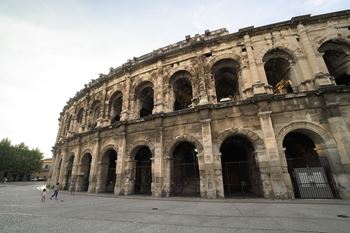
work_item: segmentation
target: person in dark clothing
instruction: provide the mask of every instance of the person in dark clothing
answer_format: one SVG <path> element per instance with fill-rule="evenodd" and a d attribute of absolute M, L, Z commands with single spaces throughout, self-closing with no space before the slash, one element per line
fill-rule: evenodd
<path fill-rule="evenodd" d="M 57 199 L 58 201 L 58 191 L 60 190 L 60 186 L 58 182 L 54 187 L 54 192 L 50 198 L 51 201 L 54 196 L 56 201 Z"/>

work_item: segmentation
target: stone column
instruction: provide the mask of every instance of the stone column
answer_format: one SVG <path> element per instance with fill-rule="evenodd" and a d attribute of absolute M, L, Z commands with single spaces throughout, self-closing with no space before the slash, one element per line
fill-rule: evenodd
<path fill-rule="evenodd" d="M 130 76 L 129 74 L 125 76 L 124 87 L 124 94 L 122 98 L 123 98 L 122 108 L 121 117 L 121 121 L 125 121 L 125 120 L 129 119 L 129 114 L 130 108 L 129 110 L 130 104 Z"/>
<path fill-rule="evenodd" d="M 265 84 L 261 82 L 259 78 L 259 74 L 257 69 L 255 57 L 253 52 L 252 47 L 250 36 L 248 34 L 244 36 L 244 41 L 247 53 L 249 66 L 251 74 L 253 94 L 256 95 L 262 94 L 266 94 L 265 88 Z"/>
<path fill-rule="evenodd" d="M 80 166 L 81 156 L 81 149 L 80 136 L 78 139 L 78 149 L 74 158 L 72 173 L 72 175 L 71 179 L 75 181 L 75 185 L 74 187 L 70 187 L 74 190 L 72 191 L 76 191 L 78 186 L 78 182 Z"/>
<path fill-rule="evenodd" d="M 224 198 L 224 188 L 223 181 L 222 168 L 221 157 L 221 153 L 213 155 L 214 159 L 213 163 L 214 169 L 214 178 L 215 182 L 216 190 L 217 195 L 216 198 Z"/>
<path fill-rule="evenodd" d="M 123 187 L 125 182 L 125 161 L 127 157 L 126 150 L 127 146 L 127 134 L 125 131 L 125 127 L 122 135 L 119 135 L 121 139 L 121 143 L 120 147 L 118 151 L 116 174 L 116 180 L 115 187 L 114 191 L 115 195 L 119 196 L 121 195 L 125 195 L 125 191 Z"/>
<path fill-rule="evenodd" d="M 286 185 L 283 179 L 283 173 L 279 156 L 278 151 L 277 143 L 272 123 L 271 118 L 271 111 L 267 111 L 263 112 L 259 112 L 258 114 L 260 121 L 260 123 L 264 138 L 264 142 L 267 154 L 267 163 L 269 167 L 270 171 L 270 181 L 273 192 L 273 197 L 269 196 L 265 193 L 264 194 L 266 198 L 271 198 L 284 199 L 288 198 Z M 267 177 L 262 177 L 262 183 L 268 182 Z M 259 162 L 261 162 L 261 158 L 259 158 Z"/>
<path fill-rule="evenodd" d="M 160 118 L 156 120 L 155 120 L 156 125 L 155 130 L 155 145 L 153 158 L 154 158 L 152 162 L 152 195 L 158 197 L 163 196 L 164 191 L 163 190 L 163 182 L 164 176 L 163 165 L 164 167 L 163 160 L 163 134 L 162 119 Z"/>
<path fill-rule="evenodd" d="M 96 133 L 95 140 L 94 144 L 95 144 L 93 152 L 91 166 L 91 170 L 89 180 L 89 186 L 88 191 L 89 193 L 93 193 L 96 192 L 97 178 L 98 178 L 97 176 L 99 167 L 98 166 L 98 162 L 100 158 L 100 154 L 99 156 L 100 150 L 100 137 L 98 133 Z"/>
<path fill-rule="evenodd" d="M 50 169 L 51 177 L 49 177 L 48 182 L 49 187 L 51 188 L 53 187 L 55 183 L 54 183 L 57 179 L 58 171 L 57 173 L 57 168 L 59 164 L 58 160 L 59 154 L 55 151 L 53 155 L 53 163 Z"/>
<path fill-rule="evenodd" d="M 160 113 L 164 111 L 164 105 L 163 86 L 163 79 L 164 77 L 162 63 L 161 61 L 158 61 L 157 65 L 156 78 L 156 84 L 158 84 L 154 86 L 154 93 L 155 97 L 153 113 Z"/>
<path fill-rule="evenodd" d="M 65 182 L 64 177 L 65 179 L 66 170 L 67 164 L 66 166 L 67 154 L 68 154 L 66 150 L 65 149 L 64 155 L 62 157 L 62 161 L 58 177 L 58 181 L 61 185 L 62 190 L 65 186 Z"/>
<path fill-rule="evenodd" d="M 199 85 L 199 89 L 200 93 L 199 92 L 200 97 L 199 104 L 208 104 L 209 98 L 208 100 L 208 96 L 206 84 L 206 79 L 204 67 L 204 59 L 203 55 L 197 54 L 198 70 Z"/>
<path fill-rule="evenodd" d="M 204 161 L 203 167 L 204 173 L 201 177 L 201 182 L 205 186 L 205 190 L 201 190 L 201 196 L 206 198 L 211 199 L 217 198 L 216 193 L 216 184 L 214 168 L 214 160 L 212 142 L 211 121 L 210 117 L 206 119 L 201 119 L 202 133 L 203 156 L 203 163 Z"/>
<path fill-rule="evenodd" d="M 329 162 L 330 167 L 332 175 L 332 177 L 335 183 L 336 183 L 334 188 L 335 188 L 338 193 L 335 195 L 339 194 L 340 198 L 345 199 L 350 199 L 350 176 L 349 172 L 346 171 L 346 167 L 342 164 L 338 149 L 336 146 L 317 146 L 316 149 L 317 154 L 321 157 L 326 157 Z M 329 180 L 329 182 L 332 182 L 333 180 Z"/>
<path fill-rule="evenodd" d="M 309 38 L 307 34 L 307 29 L 301 24 L 300 23 L 297 27 L 298 33 L 300 37 L 302 46 L 305 52 L 310 69 L 311 67 L 312 77 L 307 77 L 305 81 L 307 82 L 307 81 L 315 79 L 315 83 L 317 87 L 332 85 L 331 81 L 330 76 L 326 70 L 322 69 L 322 68 L 317 60 L 318 59 L 315 54 L 313 50 L 312 45 Z"/>
<path fill-rule="evenodd" d="M 326 112 L 326 116 L 330 131 L 331 131 L 333 136 L 336 140 L 341 162 L 345 169 L 346 173 L 350 174 L 350 133 L 347 125 L 339 109 L 336 98 L 336 93 L 325 93 L 324 96 Z"/>

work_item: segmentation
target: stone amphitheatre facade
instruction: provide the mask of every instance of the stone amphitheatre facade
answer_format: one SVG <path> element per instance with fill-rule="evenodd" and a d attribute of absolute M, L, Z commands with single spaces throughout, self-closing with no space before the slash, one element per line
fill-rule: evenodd
<path fill-rule="evenodd" d="M 242 196 L 286 199 L 295 198 L 350 198 L 350 10 L 315 16 L 306 15 L 294 17 L 290 20 L 260 27 L 248 27 L 231 34 L 225 29 L 206 31 L 203 35 L 187 36 L 184 40 L 131 60 L 117 68 L 111 68 L 109 73 L 93 80 L 67 102 L 59 118 L 59 127 L 56 144 L 53 148 L 53 164 L 48 182 L 50 188 L 59 181 L 63 189 L 94 193 L 109 192 L 118 195 L 144 194 L 160 197 L 177 196 L 199 196 L 205 198 L 218 198 Z"/>

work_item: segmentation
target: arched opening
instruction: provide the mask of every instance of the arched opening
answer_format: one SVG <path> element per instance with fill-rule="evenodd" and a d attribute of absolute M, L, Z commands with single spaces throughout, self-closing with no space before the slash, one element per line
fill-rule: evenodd
<path fill-rule="evenodd" d="M 152 83 L 148 82 L 146 82 L 142 84 L 141 83 L 140 88 L 136 88 L 139 90 L 136 90 L 137 96 L 137 104 L 140 118 L 145 117 L 152 114 L 154 105 L 154 94 L 153 87 Z"/>
<path fill-rule="evenodd" d="M 111 123 L 119 122 L 121 117 L 122 107 L 122 101 L 123 103 L 122 97 L 122 93 L 118 91 L 119 92 L 114 93 L 112 97 L 111 96 L 110 107 L 110 111 Z"/>
<path fill-rule="evenodd" d="M 96 128 L 98 125 L 98 119 L 100 118 L 101 114 L 101 105 L 100 101 L 95 101 L 92 106 L 92 119 L 91 126 L 92 128 Z"/>
<path fill-rule="evenodd" d="M 262 196 L 261 188 L 261 184 L 260 173 L 257 164 L 255 160 L 255 155 L 254 148 L 249 140 L 242 136 L 235 135 L 227 138 L 221 145 L 220 149 L 221 155 L 222 171 L 224 190 L 225 197 L 244 196 Z"/>
<path fill-rule="evenodd" d="M 283 146 L 285 149 L 285 153 L 288 166 L 288 171 L 290 175 L 293 186 L 294 194 L 296 198 L 333 198 L 336 192 L 334 183 L 327 157 L 320 157 L 315 149 L 315 143 L 304 132 L 292 131 L 286 135 L 283 141 Z"/>
<path fill-rule="evenodd" d="M 215 63 L 212 68 L 212 76 L 215 81 L 215 86 L 217 98 L 218 102 L 227 100 L 231 100 L 236 99 L 239 95 L 239 64 L 235 61 L 231 59 L 224 59 Z"/>
<path fill-rule="evenodd" d="M 114 193 L 114 189 L 116 180 L 116 170 L 117 154 L 115 150 L 113 149 L 108 149 L 103 155 L 100 167 L 101 181 L 101 192 Z"/>
<path fill-rule="evenodd" d="M 91 165 L 92 157 L 90 153 L 85 153 L 81 162 L 81 166 L 80 170 L 81 176 L 81 191 L 85 192 L 88 191 L 89 185 L 89 181 Z"/>
<path fill-rule="evenodd" d="M 174 111 L 184 109 L 191 107 L 193 95 L 192 97 L 192 94 L 191 75 L 189 72 L 185 71 L 179 71 L 174 74 L 171 79 L 172 86 L 174 95 L 174 105 L 173 107 Z"/>
<path fill-rule="evenodd" d="M 176 196 L 200 196 L 200 183 L 198 162 L 197 155 L 197 150 L 195 146 L 191 143 L 187 142 L 182 142 L 178 144 L 174 150 L 172 157 L 171 191 L 171 195 Z"/>
<path fill-rule="evenodd" d="M 268 84 L 272 86 L 274 94 L 278 94 L 293 93 L 292 84 L 292 70 L 293 58 L 286 52 L 280 49 L 274 49 L 264 55 L 263 59 L 265 72 L 267 78 Z"/>
<path fill-rule="evenodd" d="M 142 146 L 137 152 L 135 156 L 136 167 L 135 168 L 135 194 L 144 194 L 148 195 L 151 194 L 152 170 L 151 172 L 151 158 L 152 154 L 150 150 L 147 146 Z"/>
<path fill-rule="evenodd" d="M 72 172 L 74 159 L 74 155 L 71 155 L 68 161 L 66 171 L 66 180 L 64 189 L 67 190 L 69 189 L 71 180 L 72 178 Z"/>
<path fill-rule="evenodd" d="M 82 124 L 83 123 L 84 109 L 82 108 L 78 111 L 77 118 L 77 122 L 78 124 Z"/>
<path fill-rule="evenodd" d="M 325 62 L 329 72 L 335 79 L 336 85 L 350 85 L 350 45 L 341 41 L 331 40 L 322 44 L 320 48 L 319 47 L 319 52 L 323 53 L 323 58 Z"/>

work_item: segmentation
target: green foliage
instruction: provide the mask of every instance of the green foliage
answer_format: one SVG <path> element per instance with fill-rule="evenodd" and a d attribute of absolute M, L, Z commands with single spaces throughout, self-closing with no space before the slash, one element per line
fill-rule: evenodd
<path fill-rule="evenodd" d="M 5 138 L 0 141 L 0 171 L 13 173 L 23 175 L 27 175 L 40 170 L 42 164 L 41 160 L 43 156 L 42 152 L 37 148 L 31 149 L 23 143 L 16 145 L 12 145 L 11 141 L 7 138 Z"/>

